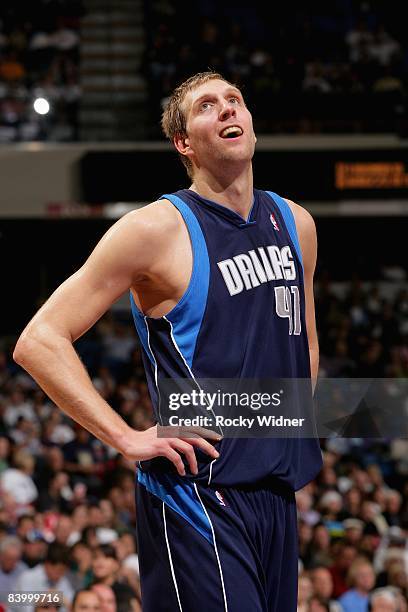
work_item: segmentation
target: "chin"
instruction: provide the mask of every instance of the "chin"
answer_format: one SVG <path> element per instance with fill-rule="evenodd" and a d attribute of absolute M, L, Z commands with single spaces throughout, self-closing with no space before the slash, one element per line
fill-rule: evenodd
<path fill-rule="evenodd" d="M 244 154 L 240 153 L 239 155 L 237 151 L 237 154 L 227 155 L 224 156 L 220 159 L 225 162 L 246 163 L 250 163 L 252 159 L 252 155 Z"/>

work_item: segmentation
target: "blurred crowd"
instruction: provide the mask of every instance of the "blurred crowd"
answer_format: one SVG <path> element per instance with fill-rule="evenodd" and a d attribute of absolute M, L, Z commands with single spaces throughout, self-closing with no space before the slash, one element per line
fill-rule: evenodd
<path fill-rule="evenodd" d="M 335 291 L 326 274 L 322 273 L 316 285 L 316 315 L 318 323 L 319 340 L 321 356 L 320 361 L 320 376 L 332 377 L 381 378 L 408 378 L 408 293 L 406 280 L 399 284 L 388 282 L 385 289 L 381 290 L 380 283 L 362 283 L 358 276 L 341 291 Z"/>
<path fill-rule="evenodd" d="M 68 602 L 74 599 L 98 602 L 95 610 L 108 612 L 141 610 L 134 494 L 135 467 L 64 415 L 11 359 L 12 346 L 4 344 L 0 357 L 0 592 L 38 588 L 62 590 Z M 299 612 L 366 612 L 369 604 L 377 612 L 407 612 L 408 562 L 408 441 L 403 439 L 383 440 L 332 437 L 321 441 L 325 465 L 317 479 L 297 493 L 299 534 Z M 339 290 L 323 275 L 317 284 L 316 306 L 321 350 L 321 376 L 407 377 L 408 371 L 408 292 L 401 289 L 385 297 L 376 285 L 367 286 L 357 279 Z M 127 311 L 108 312 L 75 346 L 98 391 L 133 428 L 144 430 L 153 424 L 150 398 L 144 376 L 138 341 Z"/>
<path fill-rule="evenodd" d="M 82 2 L 63 0 L 56 2 L 45 0 L 37 0 L 31 3 L 5 0 L 0 6 L 0 143 L 35 140 L 71 141 L 77 139 L 78 122 L 77 117 L 81 93 L 79 83 L 79 22 L 82 11 Z M 45 108 L 38 105 L 39 113 L 34 109 L 34 101 L 44 99 L 48 101 L 50 108 L 48 114 L 41 114 Z"/>
<path fill-rule="evenodd" d="M 408 132 L 408 115 L 406 107 L 408 65 L 408 50 L 402 17 L 388 2 L 377 0 L 337 0 L 333 2 L 306 2 L 290 0 L 277 6 L 259 0 L 222 3 L 211 0 L 198 0 L 188 3 L 178 0 L 150 0 L 135 6 L 135 11 L 143 11 L 145 24 L 144 55 L 141 69 L 149 96 L 150 127 L 147 135 L 160 137 L 160 114 L 170 93 L 176 85 L 196 72 L 209 69 L 217 70 L 241 87 L 253 113 L 257 129 L 259 133 L 370 132 L 397 132 L 402 135 Z M 80 19 L 85 10 L 83 0 L 37 0 L 29 4 L 18 1 L 4 0 L 0 7 L 0 142 L 32 140 L 72 141 L 78 139 L 78 109 L 81 97 L 79 73 Z M 41 116 L 33 108 L 33 100 L 44 97 L 50 104 L 50 113 Z"/>
<path fill-rule="evenodd" d="M 408 51 L 405 34 L 397 15 L 385 2 L 341 0 L 334 2 L 304 2 L 293 0 L 276 5 L 258 0 L 220 4 L 212 0 L 198 0 L 187 5 L 179 0 L 156 0 L 145 3 L 147 32 L 144 71 L 150 91 L 153 124 L 157 122 L 160 112 L 169 94 L 176 85 L 195 72 L 210 69 L 216 70 L 241 87 L 253 113 L 257 130 L 265 133 L 282 132 L 390 131 L 404 129 L 408 66 Z"/>

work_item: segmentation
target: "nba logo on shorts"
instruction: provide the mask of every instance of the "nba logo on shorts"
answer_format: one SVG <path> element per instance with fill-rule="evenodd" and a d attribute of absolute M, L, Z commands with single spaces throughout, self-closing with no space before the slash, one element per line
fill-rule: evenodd
<path fill-rule="evenodd" d="M 270 220 L 273 226 L 276 231 L 279 231 L 279 227 L 275 218 L 272 212 L 270 215 Z"/>
<path fill-rule="evenodd" d="M 222 493 L 217 490 L 216 489 L 215 494 L 221 505 L 226 506 L 225 500 L 222 494 Z"/>

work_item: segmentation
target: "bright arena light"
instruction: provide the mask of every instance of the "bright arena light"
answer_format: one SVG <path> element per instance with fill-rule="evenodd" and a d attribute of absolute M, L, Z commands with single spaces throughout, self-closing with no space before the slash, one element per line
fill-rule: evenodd
<path fill-rule="evenodd" d="M 50 108 L 49 102 L 44 98 L 39 97 L 33 103 L 34 109 L 38 114 L 43 115 L 47 114 L 49 112 Z"/>

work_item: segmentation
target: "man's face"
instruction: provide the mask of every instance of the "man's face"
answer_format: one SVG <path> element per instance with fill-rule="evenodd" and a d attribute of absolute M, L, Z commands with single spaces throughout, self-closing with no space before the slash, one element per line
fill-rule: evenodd
<path fill-rule="evenodd" d="M 197 167 L 217 168 L 221 162 L 236 162 L 249 163 L 254 153 L 256 138 L 253 130 L 252 117 L 244 102 L 242 95 L 239 90 L 223 80 L 212 79 L 194 89 L 187 94 L 183 102 L 183 110 L 185 114 L 187 135 L 182 141 L 184 152 Z"/>
<path fill-rule="evenodd" d="M 346 534 L 347 541 L 352 543 L 353 544 L 357 544 L 360 540 L 362 536 L 362 531 L 360 528 L 356 527 L 351 527 L 347 529 Z"/>
<path fill-rule="evenodd" d="M 312 580 L 314 588 L 315 594 L 327 599 L 331 597 L 333 588 L 333 584 L 332 577 L 329 571 L 323 568 L 320 568 L 313 571 Z"/>
<path fill-rule="evenodd" d="M 115 596 L 113 590 L 109 586 L 102 584 L 94 584 L 91 588 L 94 593 L 96 594 L 99 599 L 101 612 L 116 612 L 117 609 Z"/>
<path fill-rule="evenodd" d="M 105 555 L 100 551 L 96 551 L 92 563 L 92 568 L 94 575 L 97 580 L 103 580 L 107 578 L 113 578 L 115 575 L 118 568 L 118 562 L 113 558 Z"/>
<path fill-rule="evenodd" d="M 65 574 L 67 570 L 67 566 L 62 563 L 53 563 L 45 562 L 44 566 L 47 576 L 50 581 L 55 583 L 59 581 Z"/>
<path fill-rule="evenodd" d="M 75 603 L 75 607 L 73 608 L 73 612 L 101 612 L 101 608 L 99 599 L 96 593 L 89 591 L 84 591 L 78 595 L 77 599 Z"/>
<path fill-rule="evenodd" d="M 346 570 L 349 568 L 356 557 L 357 553 L 356 549 L 351 547 L 346 547 L 342 552 L 338 562 L 338 566 L 342 569 Z"/>
<path fill-rule="evenodd" d="M 355 580 L 355 584 L 358 589 L 368 592 L 372 589 L 375 583 L 375 578 L 373 570 L 371 566 L 364 564 L 359 567 L 356 572 Z"/>
<path fill-rule="evenodd" d="M 372 605 L 372 612 L 396 612 L 396 604 L 392 602 L 387 598 L 383 597 L 377 597 Z"/>
<path fill-rule="evenodd" d="M 45 556 L 47 548 L 47 543 L 41 540 L 36 540 L 31 542 L 26 540 L 23 547 L 24 555 L 27 559 L 31 561 L 38 560 L 42 560 Z"/>
<path fill-rule="evenodd" d="M 20 538 L 24 538 L 28 532 L 34 528 L 34 522 L 32 518 L 31 517 L 27 517 L 23 519 L 22 519 L 20 523 L 17 528 L 17 534 Z"/>
<path fill-rule="evenodd" d="M 1 554 L 0 559 L 0 567 L 3 571 L 7 573 L 13 571 L 21 557 L 21 552 L 17 547 L 11 546 Z"/>
<path fill-rule="evenodd" d="M 58 522 L 56 529 L 56 537 L 57 541 L 64 543 L 66 542 L 72 530 L 72 522 L 69 517 L 61 516 Z"/>

